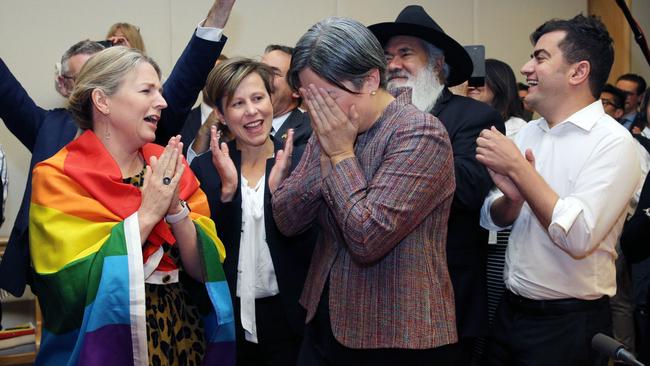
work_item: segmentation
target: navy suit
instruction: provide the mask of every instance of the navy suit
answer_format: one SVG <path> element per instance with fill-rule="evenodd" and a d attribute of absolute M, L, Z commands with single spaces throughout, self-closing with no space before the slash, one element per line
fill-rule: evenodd
<path fill-rule="evenodd" d="M 8 245 L 0 267 L 0 286 L 17 297 L 23 294 L 26 283 L 31 283 L 31 272 L 29 254 L 28 219 L 31 196 L 31 172 L 36 164 L 49 158 L 74 139 L 78 128 L 68 110 L 62 109 L 46 110 L 37 106 L 0 58 L 0 116 L 9 130 L 15 135 L 32 154 L 28 179 L 22 203 L 9 239 Z M 193 35 L 163 87 L 163 95 L 169 106 L 163 110 L 156 132 L 156 142 L 165 146 L 170 137 L 178 133 L 207 78 L 226 41 L 226 37 L 222 35 L 221 42 L 206 41 Z"/>
<path fill-rule="evenodd" d="M 275 223 L 271 203 L 271 196 L 268 186 L 269 173 L 276 160 L 272 158 L 267 160 L 265 180 L 264 205 L 264 215 L 266 238 L 274 268 L 279 290 L 279 294 L 288 323 L 295 337 L 302 337 L 306 315 L 305 311 L 299 304 L 298 300 L 303 288 L 316 238 L 316 230 L 311 228 L 294 237 L 284 236 L 278 229 Z M 225 247 L 227 255 L 223 265 L 226 278 L 230 289 L 236 316 L 236 327 L 238 342 L 243 342 L 243 331 L 239 316 L 239 302 L 236 296 L 237 282 L 237 270 L 239 259 L 240 242 L 242 223 L 242 199 L 240 185 L 231 201 L 224 204 L 220 199 L 221 189 L 220 177 L 213 165 L 211 154 L 205 154 L 196 158 L 192 162 L 191 167 L 200 182 L 200 187 L 207 196 L 212 217 L 216 225 L 217 232 Z M 236 147 L 235 140 L 228 142 L 231 159 L 237 169 L 238 177 L 241 176 L 241 153 Z M 262 329 L 260 324 L 271 323 L 257 318 L 258 334 L 286 334 L 284 330 Z M 294 148 L 291 170 L 296 167 L 304 150 L 304 145 Z M 278 314 L 262 313 L 257 317 L 278 318 Z M 275 150 L 282 148 L 277 140 Z M 268 339 L 260 339 L 261 343 L 270 341 Z"/>
<path fill-rule="evenodd" d="M 275 138 L 283 144 L 286 139 L 287 130 L 291 128 L 294 129 L 294 133 L 293 142 L 294 146 L 306 145 L 307 142 L 312 133 L 312 130 L 308 114 L 303 112 L 299 108 L 295 108 L 290 114 L 280 128 L 274 135 Z"/>
<path fill-rule="evenodd" d="M 200 106 L 191 110 L 180 132 L 181 136 L 181 142 L 183 142 L 183 155 L 187 157 L 187 151 L 191 144 L 194 140 L 202 124 L 201 121 L 201 108 Z"/>
<path fill-rule="evenodd" d="M 487 104 L 466 97 L 455 95 L 445 88 L 431 113 L 441 120 L 449 135 L 453 149 L 456 185 L 448 225 L 447 252 L 447 261 L 455 297 L 457 324 L 459 338 L 485 336 L 488 332 L 486 269 L 488 232 L 479 225 L 482 204 L 493 183 L 485 167 L 476 160 L 476 140 L 482 130 L 494 126 L 505 135 L 505 126 L 499 114 Z"/>

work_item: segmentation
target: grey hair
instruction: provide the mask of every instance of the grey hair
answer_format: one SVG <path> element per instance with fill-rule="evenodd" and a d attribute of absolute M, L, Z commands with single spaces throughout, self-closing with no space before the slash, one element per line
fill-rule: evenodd
<path fill-rule="evenodd" d="M 378 69 L 380 77 L 380 87 L 385 89 L 386 83 L 385 73 L 386 69 L 386 62 L 383 49 L 377 39 L 364 25 L 353 19 L 336 17 L 329 17 L 314 25 L 302 36 L 294 48 L 288 79 L 289 85 L 296 91 L 300 86 L 299 73 L 308 67 L 315 73 L 330 83 L 342 89 L 352 93 L 356 93 L 343 85 L 343 81 L 350 81 L 355 88 L 361 88 L 368 74 L 374 69 Z"/>
<path fill-rule="evenodd" d="M 101 90 L 106 96 L 112 96 L 117 92 L 127 74 L 133 70 L 140 64 L 144 62 L 149 64 L 153 67 L 160 78 L 161 74 L 159 66 L 152 59 L 136 49 L 132 49 L 121 46 L 115 46 L 104 50 L 91 57 L 82 68 L 77 78 L 75 86 L 68 100 L 68 108 L 80 128 L 85 130 L 93 128 L 93 111 L 92 92 L 97 89 Z"/>
<path fill-rule="evenodd" d="M 450 66 L 446 62 L 444 56 L 444 52 L 432 44 L 424 40 L 420 39 L 421 43 L 423 47 L 426 51 L 428 56 L 428 62 L 431 67 L 435 66 L 435 63 L 438 58 L 442 58 L 443 64 L 443 75 L 441 76 L 445 79 L 439 81 L 445 86 L 450 72 Z"/>
<path fill-rule="evenodd" d="M 72 57 L 76 55 L 82 54 L 87 55 L 93 55 L 105 49 L 105 47 L 98 43 L 93 41 L 87 40 L 82 41 L 78 42 L 72 46 L 62 55 L 60 65 L 61 63 L 60 75 L 65 75 L 69 72 L 68 64 L 68 60 Z"/>

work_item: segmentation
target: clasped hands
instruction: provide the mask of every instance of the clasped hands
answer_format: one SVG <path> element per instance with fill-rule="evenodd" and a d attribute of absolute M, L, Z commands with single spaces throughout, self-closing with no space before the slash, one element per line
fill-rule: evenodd
<path fill-rule="evenodd" d="M 355 156 L 354 149 L 354 145 L 359 129 L 360 116 L 355 105 L 351 105 L 347 114 L 343 111 L 326 90 L 322 88 L 317 88 L 315 85 L 311 84 L 306 87 L 300 88 L 300 92 L 307 105 L 313 131 L 316 135 L 321 149 L 321 168 L 324 176 L 328 173 L 331 167 L 343 160 Z M 329 159 L 329 166 L 327 166 L 327 159 Z"/>
<path fill-rule="evenodd" d="M 486 167 L 491 177 L 495 184 L 504 194 L 511 201 L 517 203 L 523 203 L 524 199 L 520 191 L 515 182 L 515 176 L 523 169 L 534 168 L 535 160 L 533 153 L 531 149 L 527 149 L 524 156 L 520 151 L 513 141 L 498 131 L 495 127 L 482 130 L 477 140 L 476 159 Z"/>
<path fill-rule="evenodd" d="M 185 168 L 183 163 L 182 150 L 183 144 L 180 140 L 180 134 L 171 138 L 160 157 L 151 156 L 149 164 L 145 167 L 144 183 L 141 189 L 142 195 L 142 202 L 139 210 L 140 218 L 146 224 L 154 225 L 160 221 L 164 216 L 179 213 L 182 209 L 179 198 L 179 193 L 180 181 Z"/>

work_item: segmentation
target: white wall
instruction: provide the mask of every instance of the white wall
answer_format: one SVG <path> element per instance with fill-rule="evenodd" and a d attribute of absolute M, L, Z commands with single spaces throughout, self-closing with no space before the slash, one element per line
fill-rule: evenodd
<path fill-rule="evenodd" d="M 228 55 L 258 56 L 268 43 L 294 44 L 307 28 L 324 17 L 334 15 L 356 18 L 365 24 L 394 20 L 399 11 L 408 4 L 421 4 L 446 32 L 463 44 L 485 44 L 487 57 L 503 59 L 516 70 L 527 60 L 531 47 L 527 37 L 536 26 L 553 17 L 566 18 L 586 10 L 586 0 L 440 0 L 418 1 L 390 0 L 238 0 L 225 33 L 230 37 L 224 52 Z M 164 73 L 168 74 L 195 26 L 204 16 L 213 1 L 209 0 L 182 1 L 178 0 L 114 0 L 110 1 L 84 0 L 0 0 L 0 55 L 36 102 L 45 109 L 61 106 L 64 100 L 53 89 L 53 66 L 68 47 L 81 39 L 101 40 L 113 22 L 124 21 L 139 25 L 149 54 L 158 61 Z M 7 203 L 7 221 L 0 230 L 0 236 L 8 236 L 22 197 L 29 161 L 29 152 L 1 124 L 0 141 L 8 155 L 10 182 L 10 196 Z"/>
<path fill-rule="evenodd" d="M 637 22 L 643 30 L 647 39 L 645 40 L 650 43 L 650 23 L 650 0 L 632 0 L 632 3 L 630 7 L 632 13 Z M 634 39 L 633 33 L 631 36 L 631 59 L 630 72 L 639 74 L 650 84 L 650 66 L 645 58 L 642 54 L 638 45 Z"/>

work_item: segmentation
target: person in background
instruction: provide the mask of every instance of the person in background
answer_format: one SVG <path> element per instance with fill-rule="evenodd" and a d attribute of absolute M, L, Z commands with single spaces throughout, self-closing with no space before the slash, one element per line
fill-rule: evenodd
<path fill-rule="evenodd" d="M 305 145 L 312 134 L 312 129 L 308 115 L 299 108 L 301 101 L 298 91 L 292 90 L 287 81 L 287 75 L 290 66 L 293 48 L 286 46 L 273 44 L 267 46 L 263 55 L 260 61 L 270 66 L 274 71 L 273 88 L 272 99 L 274 112 L 273 127 L 271 131 L 271 135 L 276 136 L 276 140 L 281 141 L 286 140 L 288 130 L 293 128 L 294 134 L 294 138 L 293 142 L 295 146 Z"/>
<path fill-rule="evenodd" d="M 650 225 L 648 225 L 650 218 L 650 179 L 646 177 L 634 215 L 626 223 L 620 241 L 622 252 L 629 264 L 631 271 L 634 308 L 635 347 L 640 361 L 646 364 L 650 364 L 650 317 L 649 313 L 650 303 L 650 258 L 650 248 L 647 244 L 650 231 Z M 650 119 L 650 89 L 646 89 L 641 106 L 640 115 L 638 119 L 640 125 L 633 128 L 634 137 L 650 152 L 650 131 L 648 127 Z"/>
<path fill-rule="evenodd" d="M 638 134 L 646 138 L 650 139 L 650 89 L 647 89 L 644 93 L 644 97 L 642 103 L 641 102 L 640 115 L 637 125 L 633 126 L 632 134 Z"/>
<path fill-rule="evenodd" d="M 603 88 L 600 95 L 600 100 L 602 101 L 605 112 L 613 118 L 618 121 L 620 120 L 624 113 L 624 108 L 626 97 L 626 93 L 621 90 L 610 84 L 606 84 Z"/>
<path fill-rule="evenodd" d="M 451 145 L 445 128 L 436 118 L 412 105 L 409 90 L 401 89 L 394 98 L 386 89 L 386 61 L 380 44 L 370 31 L 360 23 L 351 19 L 330 17 L 312 26 L 300 39 L 294 49 L 289 75 L 290 86 L 299 89 L 306 102 L 315 137 L 310 139 L 302 159 L 291 175 L 283 181 L 272 196 L 273 212 L 278 229 L 287 236 L 295 235 L 316 223 L 320 232 L 300 302 L 307 311 L 305 336 L 298 365 L 385 365 L 448 364 L 456 355 L 449 345 L 457 341 L 452 287 L 447 268 L 445 248 L 448 218 L 455 186 Z"/>
<path fill-rule="evenodd" d="M 520 99 L 523 111 L 523 119 L 527 121 L 529 121 L 533 119 L 534 112 L 529 105 L 525 102 L 525 98 L 528 93 L 528 85 L 525 84 L 521 82 L 517 82 L 518 93 L 519 99 Z"/>
<path fill-rule="evenodd" d="M 224 269 L 235 307 L 237 350 L 237 365 L 295 365 L 302 340 L 305 314 L 298 301 L 307 273 L 316 235 L 313 229 L 291 237 L 283 235 L 278 229 L 272 214 L 271 193 L 299 162 L 304 147 L 293 147 L 293 130 L 288 130 L 286 140 L 277 139 L 270 135 L 273 117 L 272 88 L 275 71 L 265 64 L 244 58 L 234 58 L 223 62 L 212 71 L 206 84 L 206 97 L 214 103 L 216 113 L 234 135 L 234 139 L 228 143 L 219 143 L 216 128 L 212 126 L 211 153 L 195 158 L 191 166 L 208 198 L 218 232 L 224 242 L 228 255 L 224 263 Z"/>
<path fill-rule="evenodd" d="M 637 120 L 639 117 L 639 105 L 640 103 L 647 85 L 645 79 L 639 75 L 630 73 L 619 76 L 617 80 L 616 87 L 622 90 L 626 93 L 625 108 L 625 114 L 621 117 L 620 121 L 628 130 L 632 129 L 634 125 L 638 125 Z"/>
<path fill-rule="evenodd" d="M 120 45 L 137 49 L 144 53 L 145 53 L 145 47 L 144 42 L 140 33 L 140 28 L 134 25 L 127 23 L 114 23 L 109 29 L 106 36 L 106 40 L 111 42 L 114 45 Z"/>
<path fill-rule="evenodd" d="M 522 118 L 523 112 L 517 90 L 516 78 L 510 66 L 500 60 L 492 59 L 486 59 L 485 64 L 486 73 L 485 80 L 485 85 L 481 87 L 468 87 L 468 91 L 467 96 L 485 103 L 493 107 L 501 116 L 505 122 L 506 136 L 513 138 L 520 129 L 526 126 L 526 121 Z"/>
<path fill-rule="evenodd" d="M 43 316 L 43 336 L 36 363 L 46 365 L 65 364 L 122 365 L 132 364 L 173 365 L 205 364 L 234 365 L 234 323 L 230 296 L 221 265 L 226 253 L 210 218 L 207 200 L 182 156 L 180 136 L 172 137 L 165 148 L 155 144 L 157 122 L 167 104 L 161 93 L 160 70 L 155 62 L 135 49 L 118 46 L 109 48 L 93 56 L 83 67 L 69 100 L 69 111 L 84 133 L 53 156 L 34 167 L 30 214 L 30 251 L 35 273 L 32 287 L 39 300 Z"/>

